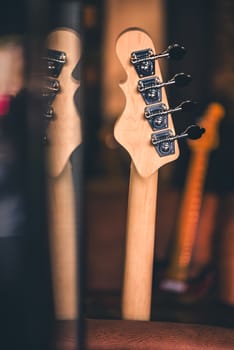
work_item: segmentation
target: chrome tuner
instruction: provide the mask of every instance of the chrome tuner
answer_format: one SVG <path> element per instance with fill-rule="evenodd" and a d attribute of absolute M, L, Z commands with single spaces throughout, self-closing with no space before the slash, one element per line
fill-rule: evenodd
<path fill-rule="evenodd" d="M 168 114 L 180 111 L 191 112 L 196 103 L 189 100 L 186 101 L 184 101 L 177 106 L 173 108 L 168 109 L 164 103 L 155 104 L 150 106 L 145 107 L 144 114 L 145 117 L 148 121 L 150 125 L 153 130 L 160 130 L 164 129 L 168 127 Z"/>
<path fill-rule="evenodd" d="M 185 48 L 181 45 L 177 44 L 171 44 L 173 45 L 169 45 L 167 49 L 161 53 L 157 54 L 154 54 L 151 48 L 132 52 L 131 54 L 130 61 L 134 66 L 137 73 L 140 78 L 154 75 L 155 73 L 155 60 L 161 58 L 170 58 L 176 60 L 182 59 L 186 52 Z"/>
<path fill-rule="evenodd" d="M 138 90 L 141 94 L 146 104 L 151 104 L 161 102 L 162 98 L 161 88 L 165 86 L 173 85 L 177 86 L 182 87 L 188 84 L 191 80 L 191 76 L 184 73 L 179 73 L 169 80 L 170 81 L 165 82 L 161 82 L 158 77 L 153 77 L 139 80 L 138 83 L 137 88 Z"/>
<path fill-rule="evenodd" d="M 205 133 L 205 129 L 197 125 L 190 125 L 185 131 L 178 135 L 172 135 L 172 134 L 171 130 L 169 130 L 161 132 L 153 133 L 151 136 L 151 141 L 160 157 L 167 156 L 174 153 L 175 152 L 174 141 L 180 139 L 184 138 L 188 138 L 193 140 L 198 139 Z"/>
<path fill-rule="evenodd" d="M 172 113 L 180 111 L 188 112 L 192 111 L 194 107 L 197 104 L 194 102 L 189 100 L 185 100 L 187 101 L 184 101 L 177 106 L 173 108 L 167 109 L 166 108 L 165 104 L 162 103 L 162 104 L 153 105 L 152 107 L 146 107 L 145 110 L 145 116 L 147 119 L 152 118 L 159 117 Z"/>

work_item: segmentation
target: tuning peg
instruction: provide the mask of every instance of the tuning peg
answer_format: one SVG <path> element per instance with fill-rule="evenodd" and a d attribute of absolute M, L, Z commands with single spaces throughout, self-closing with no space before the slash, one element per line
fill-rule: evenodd
<path fill-rule="evenodd" d="M 131 53 L 131 59 L 130 59 L 132 64 L 136 64 L 145 61 L 152 60 L 150 61 L 155 60 L 161 58 L 166 58 L 166 57 L 177 60 L 182 59 L 186 52 L 186 50 L 183 46 L 176 43 L 175 44 L 169 45 L 167 49 L 161 53 L 157 54 L 153 54 L 153 53 L 152 49 L 148 49 L 136 51 Z"/>
<path fill-rule="evenodd" d="M 139 92 L 143 92 L 150 89 L 157 88 L 155 89 L 161 88 L 161 87 L 175 84 L 177 86 L 181 87 L 187 85 L 191 80 L 192 79 L 191 76 L 184 73 L 179 73 L 175 75 L 169 81 L 165 82 L 160 82 L 158 78 L 153 78 L 141 80 L 138 81 L 138 90 Z"/>
<path fill-rule="evenodd" d="M 159 77 L 155 77 L 139 80 L 138 83 L 137 88 L 140 93 L 141 93 L 143 98 L 144 98 L 146 104 L 151 104 L 156 103 L 161 101 L 161 88 L 165 86 L 172 85 L 174 84 L 181 87 L 186 85 L 187 84 L 191 81 L 191 76 L 183 73 L 177 73 L 173 78 L 166 82 L 162 82 L 157 78 Z"/>
<path fill-rule="evenodd" d="M 163 84 L 167 85 L 174 84 L 179 87 L 182 87 L 187 85 L 192 79 L 191 75 L 182 73 L 177 73 L 179 74 L 176 74 L 173 78 L 168 81 L 169 82 L 163 83 Z"/>
<path fill-rule="evenodd" d="M 201 128 L 200 126 L 196 125 L 191 125 L 179 136 L 184 137 L 188 137 L 190 139 L 195 140 L 200 138 L 205 132 L 205 128 Z"/>
<path fill-rule="evenodd" d="M 155 74 L 155 60 L 161 58 L 170 58 L 175 60 L 179 60 L 180 59 L 184 56 L 186 52 L 185 48 L 181 45 L 177 44 L 171 44 L 173 45 L 169 45 L 167 49 L 161 53 L 157 54 L 154 54 L 152 49 L 146 49 L 132 52 L 131 55 L 130 60 L 131 62 L 134 66 L 137 72 L 139 77 L 142 77 L 151 76 Z"/>
<path fill-rule="evenodd" d="M 169 45 L 166 51 L 164 52 L 168 55 L 163 57 L 167 57 L 176 60 L 182 59 L 186 53 L 186 51 L 185 47 L 179 44 L 175 43 L 176 44 Z"/>
<path fill-rule="evenodd" d="M 158 153 L 161 157 L 164 156 L 172 154 L 175 152 L 174 143 L 174 141 L 179 139 L 188 137 L 188 138 L 193 140 L 198 139 L 204 134 L 205 130 L 205 129 L 197 125 L 190 125 L 185 131 L 178 135 L 172 135 L 171 131 L 169 130 L 168 130 L 164 132 L 157 133 L 153 133 L 151 136 L 151 141 Z"/>
<path fill-rule="evenodd" d="M 147 119 L 153 130 L 161 130 L 168 127 L 168 114 L 180 111 L 183 111 L 188 112 L 192 110 L 196 103 L 189 100 L 186 101 L 184 101 L 174 108 L 167 109 L 167 107 L 164 103 L 156 104 L 149 106 L 145 107 L 144 114 L 145 118 Z"/>
<path fill-rule="evenodd" d="M 190 139 L 194 139 L 192 140 L 199 139 L 205 132 L 205 128 L 201 128 L 200 126 L 196 125 L 190 125 L 185 131 L 178 135 L 176 135 L 170 136 L 164 139 L 165 138 L 161 138 L 155 139 L 155 135 L 157 137 L 160 135 L 158 134 L 153 134 L 152 137 L 152 141 L 154 145 L 157 144 L 161 143 L 165 141 L 170 142 L 179 139 L 188 137 Z"/>
<path fill-rule="evenodd" d="M 152 118 L 159 117 L 172 113 L 179 111 L 183 111 L 188 112 L 192 111 L 196 103 L 192 101 L 188 100 L 187 100 L 185 101 L 184 101 L 177 106 L 173 108 L 167 109 L 165 104 L 163 104 L 147 107 L 145 109 L 145 116 L 147 119 Z"/>

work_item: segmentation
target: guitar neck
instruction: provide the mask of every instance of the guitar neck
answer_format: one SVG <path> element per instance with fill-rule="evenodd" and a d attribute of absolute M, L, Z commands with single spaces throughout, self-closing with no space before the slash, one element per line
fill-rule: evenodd
<path fill-rule="evenodd" d="M 62 319 L 71 320 L 76 319 L 77 315 L 77 297 L 76 244 L 76 229 L 74 188 L 70 161 L 68 162 L 63 171 L 58 177 L 50 177 L 48 180 L 49 204 L 49 213 L 50 223 L 49 227 L 50 233 L 50 245 L 51 257 L 52 275 L 54 295 L 55 313 L 56 319 L 64 320 Z"/>
<path fill-rule="evenodd" d="M 128 204 L 127 232 L 126 243 L 126 251 L 122 308 L 122 314 L 124 319 L 141 320 L 150 320 L 152 280 L 154 253 L 155 228 L 156 210 L 158 171 L 151 176 L 144 178 L 139 175 L 133 163 L 131 163 Z"/>
<path fill-rule="evenodd" d="M 192 256 L 192 252 L 196 236 L 196 232 L 198 223 L 203 191 L 204 183 L 208 161 L 208 156 L 207 152 L 193 152 L 191 158 L 188 171 L 179 217 L 177 234 L 173 252 L 167 275 L 169 279 L 184 281 L 188 278 L 188 271 Z"/>

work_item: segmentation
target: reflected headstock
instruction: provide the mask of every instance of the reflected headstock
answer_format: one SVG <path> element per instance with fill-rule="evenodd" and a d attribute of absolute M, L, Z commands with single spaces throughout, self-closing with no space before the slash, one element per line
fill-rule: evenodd
<path fill-rule="evenodd" d="M 53 84 L 54 96 L 52 96 L 52 103 L 49 104 L 47 112 L 51 114 L 51 120 L 48 125 L 47 133 L 48 143 L 47 147 L 48 155 L 48 165 L 50 176 L 57 176 L 61 173 L 73 151 L 78 147 L 81 142 L 81 123 L 79 113 L 77 110 L 74 100 L 75 93 L 80 86 L 80 82 L 73 77 L 74 70 L 80 59 L 81 44 L 78 34 L 72 30 L 68 29 L 58 29 L 49 34 L 46 45 L 49 50 L 49 54 L 53 53 L 54 62 L 47 56 L 49 75 L 47 83 L 47 88 L 52 88 L 48 85 Z M 55 68 L 58 68 L 57 73 Z M 55 61 L 60 61 L 60 63 Z"/>
<path fill-rule="evenodd" d="M 114 130 L 114 135 L 116 139 L 128 152 L 139 174 L 143 177 L 148 177 L 163 165 L 176 159 L 179 155 L 178 144 L 176 140 L 171 143 L 173 149 L 169 154 L 157 151 L 152 142 L 151 137 L 153 133 L 159 138 L 164 135 L 168 136 L 176 134 L 170 113 L 166 115 L 163 121 L 150 118 L 150 115 L 169 108 L 165 88 L 162 87 L 156 91 L 149 88 L 155 81 L 163 82 L 159 65 L 157 60 L 152 62 L 153 67 L 149 67 L 152 61 L 142 62 L 142 67 L 146 74 L 138 74 L 139 67 L 130 62 L 133 56 L 142 57 L 149 48 L 150 55 L 155 49 L 151 39 L 145 32 L 139 29 L 129 29 L 121 34 L 117 40 L 116 51 L 119 59 L 127 75 L 126 81 L 120 84 L 126 98 L 125 108 L 122 114 L 116 122 Z M 145 91 L 146 99 L 141 92 L 142 86 L 147 88 Z M 147 69 L 151 71 L 148 76 Z"/>

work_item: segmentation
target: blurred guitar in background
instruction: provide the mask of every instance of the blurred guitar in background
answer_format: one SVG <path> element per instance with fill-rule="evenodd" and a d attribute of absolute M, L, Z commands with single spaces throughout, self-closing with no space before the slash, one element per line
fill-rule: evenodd
<path fill-rule="evenodd" d="M 220 103 L 211 103 L 207 108 L 203 117 L 200 119 L 199 124 L 206 129 L 206 136 L 198 141 L 188 140 L 188 144 L 191 154 L 184 190 L 182 198 L 176 233 L 169 263 L 164 278 L 161 282 L 161 289 L 178 293 L 186 293 L 192 285 L 188 281 L 197 276 L 198 274 L 211 263 L 212 251 L 212 233 L 214 233 L 214 218 L 217 202 L 212 196 L 208 197 L 204 197 L 206 206 L 201 213 L 201 209 L 203 198 L 203 194 L 210 152 L 218 147 L 219 143 L 218 130 L 219 123 L 224 116 L 224 109 Z M 195 257 L 198 261 L 194 263 L 192 272 L 193 252 L 196 247 Z"/>

